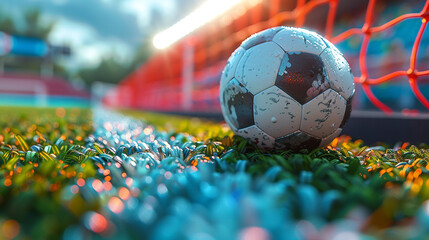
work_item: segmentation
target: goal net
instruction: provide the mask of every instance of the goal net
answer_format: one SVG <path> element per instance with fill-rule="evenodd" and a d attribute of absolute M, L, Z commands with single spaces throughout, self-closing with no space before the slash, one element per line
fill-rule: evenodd
<path fill-rule="evenodd" d="M 356 84 L 356 93 L 353 102 L 353 110 L 376 110 L 388 114 L 399 112 L 410 115 L 428 112 L 429 106 L 429 32 L 425 31 L 429 17 L 429 0 L 298 0 L 294 1 L 284 0 L 248 0 L 235 7 L 226 14 L 203 26 L 166 50 L 160 51 L 122 82 L 104 99 L 109 105 L 166 111 L 181 112 L 186 111 L 220 113 L 220 109 L 218 96 L 220 75 L 230 54 L 248 37 L 252 34 L 268 28 L 282 25 L 309 28 L 323 35 L 338 47 L 350 63 Z"/>

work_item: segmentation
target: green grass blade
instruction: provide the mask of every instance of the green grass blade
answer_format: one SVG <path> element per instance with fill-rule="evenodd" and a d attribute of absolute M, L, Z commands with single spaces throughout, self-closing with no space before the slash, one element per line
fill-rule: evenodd
<path fill-rule="evenodd" d="M 54 160 L 49 154 L 44 151 L 41 151 L 39 154 L 44 160 L 49 161 L 54 161 Z"/>
<path fill-rule="evenodd" d="M 19 160 L 19 156 L 17 155 L 16 154 L 13 158 L 8 161 L 6 165 L 6 169 L 11 170 L 13 169 L 13 167 L 18 160 Z"/>
<path fill-rule="evenodd" d="M 23 137 L 20 135 L 16 135 L 15 137 L 17 141 L 18 141 L 20 146 L 22 150 L 26 152 L 27 151 L 29 151 L 29 148 Z"/>

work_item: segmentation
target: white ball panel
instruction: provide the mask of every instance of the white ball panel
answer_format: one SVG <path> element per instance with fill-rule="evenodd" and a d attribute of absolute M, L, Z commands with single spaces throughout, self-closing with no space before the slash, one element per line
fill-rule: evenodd
<path fill-rule="evenodd" d="M 273 41 L 283 48 L 284 51 L 289 52 L 304 52 L 311 53 L 319 55 L 327 46 L 320 36 L 313 32 L 303 29 L 299 29 L 287 27 L 285 29 L 277 33 L 273 39 Z"/>
<path fill-rule="evenodd" d="M 352 72 L 350 67 L 346 60 L 341 54 L 338 50 L 330 48 L 326 48 L 320 56 L 325 65 L 326 70 L 328 75 L 330 86 L 333 89 L 346 99 L 350 99 L 353 95 L 355 90 L 354 84 L 354 80 Z"/>
<path fill-rule="evenodd" d="M 319 146 L 321 148 L 325 147 L 331 143 L 335 138 L 339 136 L 342 131 L 341 127 L 340 129 L 339 127 L 335 132 L 328 136 L 324 138 L 323 138 Z"/>
<path fill-rule="evenodd" d="M 254 34 L 252 35 L 244 41 L 242 42 L 241 47 L 243 47 L 245 49 L 249 49 L 252 47 L 262 43 L 272 41 L 273 37 L 280 31 L 285 27 L 273 27 Z"/>
<path fill-rule="evenodd" d="M 251 48 L 246 51 L 238 64 L 235 74 L 235 78 L 245 86 L 252 94 L 256 94 L 269 87 L 274 85 L 277 76 L 281 61 L 285 53 L 278 45 L 272 42 L 265 42 L 267 43 L 262 43 Z"/>
<path fill-rule="evenodd" d="M 236 134 L 245 138 L 252 142 L 256 143 L 259 148 L 264 149 L 271 149 L 274 147 L 275 139 L 267 134 L 259 128 L 254 125 L 252 126 L 234 131 Z"/>
<path fill-rule="evenodd" d="M 301 118 L 301 104 L 300 104 L 290 96 L 276 86 L 273 86 L 255 95 L 254 100 L 254 119 L 257 126 L 272 137 L 276 138 L 285 136 L 299 129 Z"/>
<path fill-rule="evenodd" d="M 338 129 L 344 117 L 346 106 L 346 102 L 344 98 L 332 89 L 328 89 L 309 102 L 303 105 L 301 125 L 300 129 L 305 132 L 313 136 L 320 138 L 324 138 L 330 135 Z"/>
<path fill-rule="evenodd" d="M 234 78 L 234 75 L 238 64 L 241 58 L 244 54 L 246 51 L 243 47 L 238 47 L 232 54 L 228 60 L 228 61 L 222 73 L 220 87 L 220 89 L 224 89 L 224 88 L 228 82 Z"/>
<path fill-rule="evenodd" d="M 324 41 L 327 46 L 327 48 L 331 48 L 330 49 L 335 51 L 338 52 L 342 57 L 343 55 L 334 44 L 332 44 L 329 40 L 325 39 L 324 40 Z"/>

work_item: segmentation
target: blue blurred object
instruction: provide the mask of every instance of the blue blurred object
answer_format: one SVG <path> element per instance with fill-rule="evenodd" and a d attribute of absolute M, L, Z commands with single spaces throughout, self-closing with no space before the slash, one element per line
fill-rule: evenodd
<path fill-rule="evenodd" d="M 11 36 L 11 45 L 10 54 L 11 54 L 36 57 L 46 57 L 49 53 L 49 45 L 41 39 L 24 37 L 16 36 Z"/>
<path fill-rule="evenodd" d="M 52 46 L 46 42 L 41 39 L 37 38 L 26 37 L 10 35 L 6 33 L 0 31 L 0 56 L 8 54 L 23 56 L 44 58 L 44 57 L 61 55 L 66 56 L 71 55 L 71 51 L 70 47 L 66 46 Z"/>

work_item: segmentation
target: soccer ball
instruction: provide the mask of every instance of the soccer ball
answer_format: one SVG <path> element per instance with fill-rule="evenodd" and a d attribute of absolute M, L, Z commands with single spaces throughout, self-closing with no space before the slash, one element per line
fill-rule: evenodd
<path fill-rule="evenodd" d="M 224 69 L 221 77 L 220 94 L 220 100 L 223 116 L 234 133 L 256 143 L 260 149 L 312 149 L 328 145 L 342 130 L 351 113 L 351 100 L 355 90 L 353 76 L 349 65 L 343 56 L 336 47 L 323 37 L 315 33 L 304 29 L 288 27 L 274 27 L 253 35 L 244 41 L 233 53 Z"/>

